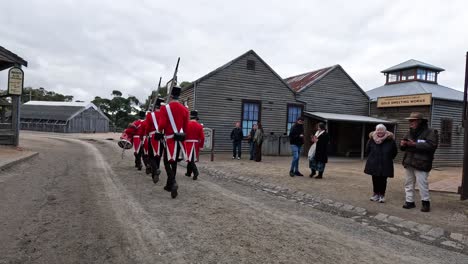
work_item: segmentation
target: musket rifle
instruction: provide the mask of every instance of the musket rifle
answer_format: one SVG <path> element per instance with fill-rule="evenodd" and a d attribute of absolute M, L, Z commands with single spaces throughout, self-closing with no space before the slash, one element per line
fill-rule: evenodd
<path fill-rule="evenodd" d="M 158 96 L 158 91 L 159 91 L 161 87 L 161 83 L 162 77 L 160 77 L 159 83 L 157 88 L 156 91 L 152 91 L 151 96 L 150 102 L 148 106 L 148 107 L 151 111 L 155 109 L 156 106 L 155 106 Z"/>
<path fill-rule="evenodd" d="M 177 61 L 177 62 L 174 73 L 173 78 L 168 82 L 167 87 L 167 92 L 166 103 L 169 103 L 171 94 L 172 92 L 172 88 L 177 85 L 177 76 L 178 68 L 180 60 L 180 56 Z"/>

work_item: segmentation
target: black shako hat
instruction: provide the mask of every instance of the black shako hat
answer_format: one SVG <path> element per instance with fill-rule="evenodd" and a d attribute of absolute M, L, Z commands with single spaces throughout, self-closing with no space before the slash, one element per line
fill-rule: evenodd
<path fill-rule="evenodd" d="M 190 112 L 190 119 L 197 119 L 198 121 L 198 112 L 197 110 L 193 110 L 191 111 Z"/>
<path fill-rule="evenodd" d="M 155 107 L 158 108 L 160 108 L 161 104 L 165 101 L 163 98 L 159 97 L 156 99 Z"/>
<path fill-rule="evenodd" d="M 171 96 L 172 98 L 177 100 L 177 98 L 178 100 L 181 93 L 181 88 L 177 86 L 174 86 L 171 91 Z"/>
<path fill-rule="evenodd" d="M 139 111 L 139 116 L 142 120 L 143 119 L 147 116 L 146 115 L 145 111 Z"/>

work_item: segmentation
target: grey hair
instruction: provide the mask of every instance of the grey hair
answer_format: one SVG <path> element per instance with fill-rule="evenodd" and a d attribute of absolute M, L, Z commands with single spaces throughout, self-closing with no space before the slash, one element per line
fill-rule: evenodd
<path fill-rule="evenodd" d="M 376 131 L 380 129 L 383 129 L 383 131 L 387 131 L 387 127 L 386 129 L 385 125 L 382 124 L 378 124 L 376 127 Z"/>

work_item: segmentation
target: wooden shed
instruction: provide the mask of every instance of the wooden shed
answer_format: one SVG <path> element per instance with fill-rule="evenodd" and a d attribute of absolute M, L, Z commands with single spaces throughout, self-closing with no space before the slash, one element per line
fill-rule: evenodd
<path fill-rule="evenodd" d="M 30 101 L 22 105 L 21 110 L 21 129 L 25 130 L 29 130 L 49 132 L 70 133 L 86 133 L 109 132 L 109 120 L 105 114 L 100 111 L 98 107 L 91 103 L 71 102 Z"/>

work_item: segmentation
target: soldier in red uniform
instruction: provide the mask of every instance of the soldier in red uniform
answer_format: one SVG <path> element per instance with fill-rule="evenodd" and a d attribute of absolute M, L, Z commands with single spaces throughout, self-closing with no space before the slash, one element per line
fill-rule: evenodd
<path fill-rule="evenodd" d="M 168 176 L 166 185 L 163 189 L 171 193 L 171 197 L 174 198 L 179 194 L 177 193 L 178 187 L 176 180 L 177 162 L 180 161 L 179 156 L 181 154 L 185 157 L 184 147 L 183 143 L 185 139 L 185 133 L 189 119 L 189 113 L 187 108 L 178 101 L 180 95 L 181 89 L 180 87 L 173 87 L 171 92 L 169 105 L 168 104 L 161 108 L 161 127 L 164 131 L 166 143 L 166 153 L 164 156 L 164 163 L 167 175 Z"/>
<path fill-rule="evenodd" d="M 138 119 L 129 125 L 127 129 L 125 129 L 124 133 L 128 135 L 132 140 L 134 148 L 135 163 L 135 167 L 139 170 L 143 169 L 142 168 L 142 163 L 141 161 L 143 153 L 143 149 L 142 146 L 143 144 L 146 131 L 146 124 L 145 120 L 141 119 Z M 139 112 L 140 118 L 144 118 L 145 117 L 145 113 L 143 112 Z"/>
<path fill-rule="evenodd" d="M 163 154 L 164 142 L 164 135 L 162 132 L 161 121 L 162 119 L 160 110 L 161 104 L 164 100 L 161 98 L 157 98 L 155 105 L 155 111 L 146 113 L 146 118 L 145 120 L 147 125 L 146 129 L 147 129 L 146 135 L 147 134 L 149 138 L 149 151 L 148 149 L 149 157 L 149 162 L 151 170 L 152 177 L 155 184 L 159 181 L 160 169 L 160 161 Z"/>
<path fill-rule="evenodd" d="M 188 123 L 187 127 L 185 144 L 187 167 L 187 171 L 186 176 L 190 177 L 193 172 L 193 180 L 197 180 L 199 173 L 198 169 L 195 163 L 199 160 L 199 152 L 203 147 L 205 138 L 202 125 L 198 123 L 198 113 L 196 110 L 190 112 L 190 119 L 191 119 Z"/>

